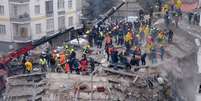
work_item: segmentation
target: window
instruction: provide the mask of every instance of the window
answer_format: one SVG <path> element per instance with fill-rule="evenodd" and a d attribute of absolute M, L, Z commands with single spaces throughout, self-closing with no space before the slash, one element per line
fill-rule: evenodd
<path fill-rule="evenodd" d="M 3 16 L 5 12 L 4 11 L 4 6 L 2 5 L 0 5 L 0 15 Z"/>
<path fill-rule="evenodd" d="M 53 1 L 46 1 L 46 14 L 48 15 L 52 15 L 53 13 Z"/>
<path fill-rule="evenodd" d="M 36 5 L 35 8 L 35 15 L 39 15 L 40 13 L 40 5 Z"/>
<path fill-rule="evenodd" d="M 73 16 L 72 16 L 68 18 L 69 22 L 68 24 L 69 26 L 73 26 Z"/>
<path fill-rule="evenodd" d="M 58 0 L 58 9 L 60 9 L 64 8 L 64 0 Z"/>
<path fill-rule="evenodd" d="M 73 2 L 72 0 L 68 0 L 68 8 L 72 8 Z"/>
<path fill-rule="evenodd" d="M 65 16 L 60 16 L 58 19 L 58 25 L 59 29 L 61 29 L 65 28 Z"/>
<path fill-rule="evenodd" d="M 0 25 L 0 34 L 5 34 L 6 32 L 6 26 L 4 25 Z"/>
<path fill-rule="evenodd" d="M 54 31 L 54 19 L 48 19 L 47 22 L 47 31 Z"/>
<path fill-rule="evenodd" d="M 41 24 L 36 24 L 36 28 L 35 26 L 36 30 L 36 34 L 40 34 L 41 32 Z"/>

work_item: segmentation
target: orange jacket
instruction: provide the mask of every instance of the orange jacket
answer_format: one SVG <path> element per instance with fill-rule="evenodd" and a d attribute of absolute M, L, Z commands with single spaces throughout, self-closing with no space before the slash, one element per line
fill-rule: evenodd
<path fill-rule="evenodd" d="M 65 64 L 65 56 L 66 55 L 62 54 L 60 56 L 60 64 Z"/>

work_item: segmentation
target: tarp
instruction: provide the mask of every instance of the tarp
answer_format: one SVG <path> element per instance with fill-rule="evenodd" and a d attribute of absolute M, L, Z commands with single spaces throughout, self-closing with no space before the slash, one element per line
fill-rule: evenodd
<path fill-rule="evenodd" d="M 70 41 L 69 40 L 69 44 L 77 46 L 80 46 L 78 45 L 83 46 L 90 44 L 89 43 L 86 39 L 80 38 L 76 39 L 74 39 Z M 79 41 L 79 42 L 78 43 L 78 41 Z"/>

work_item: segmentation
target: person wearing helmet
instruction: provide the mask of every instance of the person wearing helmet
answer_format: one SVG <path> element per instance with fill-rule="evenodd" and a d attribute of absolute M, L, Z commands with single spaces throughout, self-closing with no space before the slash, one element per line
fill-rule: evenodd
<path fill-rule="evenodd" d="M 89 50 L 90 46 L 88 45 L 84 47 L 83 50 L 83 54 L 85 54 L 89 53 Z"/>
<path fill-rule="evenodd" d="M 41 66 L 41 71 L 43 72 L 47 72 L 47 61 L 45 57 L 41 56 L 39 62 L 39 63 Z"/>
<path fill-rule="evenodd" d="M 32 62 L 29 60 L 25 62 L 25 65 L 27 73 L 31 73 L 33 68 Z"/>

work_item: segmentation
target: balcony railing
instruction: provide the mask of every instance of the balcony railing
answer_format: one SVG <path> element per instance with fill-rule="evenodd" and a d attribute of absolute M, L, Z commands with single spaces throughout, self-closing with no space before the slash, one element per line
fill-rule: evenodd
<path fill-rule="evenodd" d="M 13 22 L 24 22 L 32 20 L 31 19 L 29 15 L 30 14 L 23 14 L 25 15 L 21 15 L 17 17 L 12 17 L 9 19 Z"/>
<path fill-rule="evenodd" d="M 14 35 L 13 38 L 14 41 L 20 41 L 24 42 L 31 41 L 31 36 L 22 36 Z"/>
<path fill-rule="evenodd" d="M 30 0 L 9 0 L 9 2 L 18 3 L 23 3 L 30 2 Z"/>

